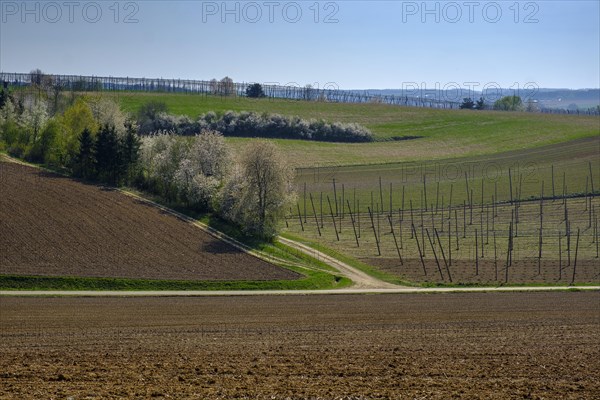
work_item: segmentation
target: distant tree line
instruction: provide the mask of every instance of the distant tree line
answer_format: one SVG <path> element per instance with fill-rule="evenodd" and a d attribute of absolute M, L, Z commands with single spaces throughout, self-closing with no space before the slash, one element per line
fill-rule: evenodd
<path fill-rule="evenodd" d="M 209 112 L 200 116 L 194 120 L 186 116 L 178 116 L 167 114 L 165 104 L 153 102 L 143 106 L 138 114 L 138 123 L 140 127 L 139 134 L 149 134 L 160 131 L 166 131 L 186 136 L 193 135 L 204 130 L 218 131 L 225 136 L 242 137 L 280 138 L 336 142 L 370 142 L 374 140 L 372 132 L 359 124 L 351 123 L 328 122 L 321 120 L 307 120 L 297 117 L 292 117 L 276 114 L 260 113 L 243 111 L 239 112 L 230 111 L 220 114 Z"/>

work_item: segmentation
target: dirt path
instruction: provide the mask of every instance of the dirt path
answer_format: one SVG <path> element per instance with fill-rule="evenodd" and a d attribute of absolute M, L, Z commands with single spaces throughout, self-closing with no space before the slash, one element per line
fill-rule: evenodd
<path fill-rule="evenodd" d="M 367 274 L 347 264 L 308 246 L 292 240 L 281 237 L 277 239 L 282 243 L 326 263 L 339 271 L 341 275 L 350 279 L 354 282 L 353 288 L 360 289 L 392 289 L 402 287 L 382 281 Z"/>

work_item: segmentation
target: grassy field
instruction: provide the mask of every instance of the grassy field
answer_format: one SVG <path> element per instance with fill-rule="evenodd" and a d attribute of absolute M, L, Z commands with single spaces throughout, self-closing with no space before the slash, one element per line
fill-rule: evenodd
<path fill-rule="evenodd" d="M 342 288 L 350 285 L 351 281 L 346 278 L 334 276 L 328 273 L 304 268 L 287 267 L 303 275 L 303 279 L 295 280 L 259 281 L 204 281 L 182 280 L 158 280 L 111 278 L 98 278 L 65 276 L 34 276 L 12 275 L 0 275 L 0 290 L 96 290 L 100 291 L 109 290 L 141 291 L 164 290 L 284 290 L 323 289 Z"/>
<path fill-rule="evenodd" d="M 231 98 L 212 96 L 154 93 L 110 93 L 106 95 L 115 97 L 126 111 L 135 112 L 146 102 L 157 100 L 167 104 L 171 113 L 195 117 L 208 111 L 224 112 L 228 110 L 265 112 L 344 122 L 354 122 L 364 125 L 374 132 L 377 142 L 361 144 L 346 144 L 293 140 L 276 140 L 292 164 L 299 167 L 375 164 L 430 160 L 493 154 L 508 151 L 538 147 L 598 135 L 600 118 L 577 116 L 498 112 L 478 112 L 463 110 L 443 110 L 401 107 L 378 104 L 347 104 L 265 99 Z M 236 150 L 242 148 L 248 139 L 232 138 L 228 140 Z M 392 137 L 417 136 L 422 138 L 412 140 L 390 141 Z"/>
<path fill-rule="evenodd" d="M 345 166 L 314 168 L 297 168 L 296 188 L 300 196 L 300 207 L 304 212 L 304 189 L 306 184 L 307 197 L 313 194 L 316 210 L 320 212 L 320 195 L 324 196 L 323 204 L 327 213 L 326 195 L 330 198 L 335 209 L 335 198 L 340 209 L 343 196 L 345 209 L 347 199 L 351 204 L 360 203 L 364 212 L 368 204 L 373 209 L 382 208 L 388 211 L 390 207 L 390 184 L 392 209 L 408 208 L 411 201 L 414 207 L 427 207 L 451 203 L 455 206 L 470 202 L 471 189 L 474 203 L 481 204 L 483 191 L 483 204 L 491 203 L 493 196 L 496 201 L 507 201 L 518 198 L 525 199 L 540 197 L 543 183 L 545 197 L 563 195 L 563 180 L 565 195 L 575 195 L 600 191 L 600 135 L 559 144 L 482 156 L 453 158 L 427 161 L 403 162 L 379 165 Z M 306 205 L 310 213 L 311 207 L 309 197 Z M 336 185 L 335 193 L 333 186 L 334 178 Z M 379 183 L 381 178 L 381 195 Z"/>
<path fill-rule="evenodd" d="M 500 258 L 506 255 L 509 225 L 514 206 L 506 203 L 512 200 L 538 199 L 542 195 L 547 198 L 567 195 L 568 208 L 572 208 L 571 235 L 575 235 L 578 226 L 582 231 L 582 245 L 578 252 L 580 273 L 575 275 L 574 282 L 582 284 L 599 281 L 598 271 L 594 267 L 596 258 L 595 233 L 598 205 L 595 198 L 592 202 L 594 213 L 590 227 L 586 201 L 576 196 L 598 193 L 600 189 L 600 121 L 598 117 L 409 108 L 376 104 L 339 104 L 295 101 L 164 94 L 118 94 L 119 101 L 126 110 L 134 112 L 145 102 L 158 99 L 166 103 L 172 113 L 194 116 L 209 111 L 243 110 L 276 113 L 336 121 L 360 123 L 375 132 L 376 142 L 360 144 L 323 143 L 294 140 L 275 140 L 297 170 L 296 185 L 299 194 L 298 205 L 291 210 L 284 231 L 293 237 L 335 254 L 358 267 L 387 281 L 399 283 L 410 281 L 425 284 L 450 284 L 447 272 L 439 273 L 424 231 L 438 228 L 443 244 L 448 240 L 447 224 L 449 207 L 459 215 L 463 214 L 463 204 L 467 204 L 468 222 L 460 221 L 459 246 L 453 250 L 454 284 L 509 283 L 571 283 L 572 259 L 558 267 L 558 232 L 564 234 L 562 200 L 547 201 L 543 259 L 538 268 L 538 202 L 526 202 L 521 205 L 520 235 L 514 242 L 514 264 L 507 279 Z M 415 241 L 406 220 L 411 204 L 418 219 L 424 213 L 424 222 L 415 222 L 426 265 L 425 270 L 421 265 Z M 401 251 L 407 261 L 405 266 L 400 265 L 387 218 L 391 208 L 397 237 L 406 245 Z M 360 247 L 356 245 L 347 204 L 361 216 Z M 486 231 L 483 247 L 487 257 L 475 259 L 475 228 L 480 234 L 483 223 Z M 369 208 L 373 211 L 382 254 L 377 251 L 368 212 Z M 487 207 L 495 202 L 497 211 L 491 231 L 487 224 Z M 248 139 L 227 138 L 236 152 L 242 150 Z M 492 264 L 490 236 L 497 234 L 497 259 Z M 328 197 L 340 231 L 338 240 L 332 225 Z M 390 140 L 399 136 L 415 136 L 420 138 L 400 141 Z M 313 213 L 313 205 L 322 229 L 319 236 Z M 475 264 L 481 264 L 482 274 L 474 273 Z M 405 225 L 401 235 L 398 231 L 401 217 Z M 474 217 L 470 216 L 470 203 L 476 211 Z M 304 227 L 298 222 L 298 206 Z M 500 262 L 500 277 L 495 273 Z M 560 254 L 567 257 L 565 246 Z"/>

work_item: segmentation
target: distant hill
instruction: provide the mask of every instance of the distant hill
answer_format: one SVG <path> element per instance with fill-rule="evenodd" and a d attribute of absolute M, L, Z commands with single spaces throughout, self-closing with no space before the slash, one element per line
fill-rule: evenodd
<path fill-rule="evenodd" d="M 600 105 L 600 89 L 579 89 L 575 90 L 569 89 L 545 88 L 539 88 L 534 92 L 531 90 L 522 89 L 517 94 L 526 99 L 531 98 L 535 101 L 542 107 L 553 108 L 572 109 L 576 108 L 585 109 Z M 355 93 L 385 96 L 396 96 L 423 97 L 460 101 L 465 97 L 479 98 L 482 94 L 481 91 L 470 91 L 464 87 L 461 91 L 455 90 L 417 89 L 384 89 L 350 90 Z M 513 95 L 513 89 L 500 89 L 501 95 Z"/>

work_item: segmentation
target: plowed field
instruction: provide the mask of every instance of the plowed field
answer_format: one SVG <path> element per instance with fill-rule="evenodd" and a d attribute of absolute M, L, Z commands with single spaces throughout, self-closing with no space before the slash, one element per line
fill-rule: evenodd
<path fill-rule="evenodd" d="M 215 238 L 189 223 L 117 191 L 86 184 L 54 174 L 14 163 L 0 162 L 0 274 L 58 276 L 106 277 L 151 279 L 204 280 L 277 280 L 298 278 L 299 274 L 275 266 L 243 252 Z"/>
<path fill-rule="evenodd" d="M 66 398 L 81 399 L 101 398 L 300 399 L 598 399 L 600 386 L 600 293 L 596 292 L 563 292 L 559 293 L 504 293 L 409 295 L 265 296 L 247 297 L 158 298 L 0 298 L 0 399 Z"/>

